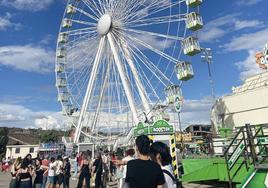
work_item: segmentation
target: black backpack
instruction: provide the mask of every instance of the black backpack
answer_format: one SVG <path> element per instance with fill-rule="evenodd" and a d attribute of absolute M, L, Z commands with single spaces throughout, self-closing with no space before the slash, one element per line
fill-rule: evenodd
<path fill-rule="evenodd" d="M 172 175 L 169 171 L 165 170 L 161 170 L 164 171 L 162 172 L 166 174 L 173 180 L 174 184 L 175 186 L 176 184 L 176 188 L 183 188 L 182 183 Z"/>

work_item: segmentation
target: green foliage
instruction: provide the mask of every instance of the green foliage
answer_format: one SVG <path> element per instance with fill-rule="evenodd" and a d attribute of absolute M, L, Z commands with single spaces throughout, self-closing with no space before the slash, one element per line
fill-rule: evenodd
<path fill-rule="evenodd" d="M 0 158 L 4 157 L 5 155 L 6 150 L 6 146 L 8 142 L 8 128 L 4 127 L 2 128 L 0 128 Z"/>
<path fill-rule="evenodd" d="M 41 143 L 52 143 L 50 142 L 54 143 L 59 141 L 59 136 L 60 136 L 58 132 L 54 130 L 49 130 L 51 131 L 48 131 L 41 133 L 40 138 Z"/>

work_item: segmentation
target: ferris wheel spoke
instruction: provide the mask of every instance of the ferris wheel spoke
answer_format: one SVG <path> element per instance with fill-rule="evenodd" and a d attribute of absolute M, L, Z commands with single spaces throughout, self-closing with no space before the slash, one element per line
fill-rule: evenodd
<path fill-rule="evenodd" d="M 145 65 L 148 70 L 151 70 L 149 71 L 153 73 L 152 74 L 164 85 L 166 86 L 168 85 L 164 82 L 162 81 L 166 80 L 169 84 L 170 80 L 170 79 L 166 77 L 167 76 L 163 74 L 163 71 L 159 70 L 159 68 L 152 62 L 151 61 L 136 45 L 132 43 L 131 45 L 132 45 L 135 50 L 132 50 L 132 53 Z M 134 51 L 136 50 L 137 52 Z M 157 75 L 158 74 L 160 75 Z"/>
<path fill-rule="evenodd" d="M 69 36 L 78 35 L 82 32 L 90 31 L 88 32 L 93 31 L 91 32 L 96 31 L 96 27 L 89 27 L 87 28 L 83 28 L 71 30 L 65 31 L 60 33 L 64 34 L 68 34 Z"/>
<path fill-rule="evenodd" d="M 157 7 L 162 3 L 161 0 L 156 2 L 155 1 L 148 4 L 146 4 L 146 1 L 143 1 L 143 3 L 137 3 L 135 4 L 139 6 L 135 6 L 131 9 L 130 14 L 127 15 L 127 17 L 129 20 L 133 20 L 131 19 L 134 18 L 138 16 L 143 16 L 144 14 L 148 14 L 148 11 L 149 9 L 152 10 Z"/>
<path fill-rule="evenodd" d="M 87 0 L 82 0 L 85 5 L 94 13 L 97 18 L 98 18 L 102 15 L 98 7 L 96 6 L 95 1 Z"/>
<path fill-rule="evenodd" d="M 158 6 L 152 7 L 152 10 L 147 14 L 142 15 L 144 16 L 139 16 L 139 17 L 137 16 L 142 14 L 140 13 L 145 10 L 136 11 L 138 12 L 134 13 L 133 14 L 135 15 L 130 15 L 128 21 L 135 20 L 143 19 L 144 18 L 149 17 L 155 14 L 165 10 L 181 4 L 182 3 L 186 1 L 184 0 L 179 0 L 181 1 L 176 1 L 169 3 L 171 4 L 166 4 L 166 6 L 162 6 L 162 8 L 159 8 L 159 5 L 161 2 L 160 0 L 159 4 L 157 4 Z"/>
<path fill-rule="evenodd" d="M 139 71 L 141 72 L 143 76 L 141 77 L 145 78 L 144 82 L 145 84 L 145 88 L 147 88 L 147 86 L 150 88 L 153 93 L 153 94 L 157 99 L 159 102 L 160 98 L 157 94 L 156 90 L 155 89 L 151 83 L 151 82 L 142 68 L 138 62 L 137 64 L 138 66 Z M 133 57 L 137 63 L 137 61 L 137 58 L 133 55 Z M 150 100 L 150 97 L 147 98 Z M 151 103 L 153 102 L 152 100 Z"/>
<path fill-rule="evenodd" d="M 96 28 L 97 24 L 95 23 L 85 21 L 79 20 L 77 20 L 71 19 L 71 21 L 76 23 L 86 25 L 91 26 Z"/>
<path fill-rule="evenodd" d="M 141 59 L 143 59 L 145 55 L 141 56 L 143 57 L 139 56 L 137 55 L 139 54 L 135 53 L 136 52 L 132 49 L 130 49 L 132 56 L 138 67 L 137 67 L 142 74 L 143 75 L 142 78 L 145 78 L 145 82 L 144 80 L 143 82 L 145 86 L 146 89 L 148 85 L 150 87 L 152 92 L 153 92 L 154 96 L 156 96 L 158 100 L 160 100 L 159 96 L 158 96 L 156 91 L 152 85 L 150 80 L 149 79 L 146 75 L 140 64 L 137 62 L 142 61 L 143 63 L 144 64 L 145 64 L 144 62 L 145 60 L 147 61 L 148 61 L 147 58 L 144 60 Z M 152 70 L 148 68 L 148 66 L 145 66 L 150 70 Z M 151 98 L 149 97 L 148 97 L 149 99 Z M 153 72 L 155 72 L 154 70 Z M 165 77 L 164 79 L 166 79 Z M 162 82 L 162 79 L 161 80 Z"/>
<path fill-rule="evenodd" d="M 74 7 L 75 10 L 90 18 L 96 21 L 97 23 L 98 19 L 93 11 L 93 14 L 95 15 L 90 14 L 87 12 L 77 7 Z"/>
<path fill-rule="evenodd" d="M 98 101 L 97 107 L 95 111 L 95 113 L 93 117 L 91 128 L 91 131 L 95 131 L 94 130 L 96 126 L 99 115 L 100 109 L 102 102 L 104 93 L 107 86 L 108 81 L 109 77 L 110 68 L 110 64 L 108 61 L 108 66 L 105 74 L 104 74 L 105 76 L 102 87 L 101 88 L 100 95 Z"/>
<path fill-rule="evenodd" d="M 137 87 L 139 98 L 140 96 L 146 114 L 149 114 L 151 110 L 151 108 L 148 101 L 147 97 L 146 93 L 147 94 L 140 79 L 138 72 L 133 61 L 129 50 L 129 46 L 123 36 L 122 37 L 117 39 L 121 39 L 119 43 L 122 45 L 119 45 L 121 52 L 121 53 L 124 58 L 126 62 L 130 68 L 132 74 Z M 134 87 L 134 84 L 131 85 Z"/>
<path fill-rule="evenodd" d="M 158 37 L 172 40 L 176 40 L 180 41 L 184 39 L 181 37 L 175 36 L 164 34 L 152 32 L 146 31 L 135 29 L 127 29 L 123 28 L 122 30 L 123 30 L 136 33 L 137 34 L 141 34 L 146 36 L 147 35 L 155 36 Z"/>
<path fill-rule="evenodd" d="M 172 62 L 175 64 L 179 61 L 178 60 L 167 54 L 153 47 L 149 44 L 143 41 L 138 39 L 139 38 L 133 37 L 132 37 L 128 35 L 127 37 L 131 39 L 132 41 L 136 42 L 145 47 L 149 49 L 159 55 Z"/>
<path fill-rule="evenodd" d="M 70 41 L 65 45 L 68 49 L 68 51 L 70 51 L 77 47 L 82 45 L 83 44 L 87 46 L 90 44 L 90 41 L 96 40 L 98 37 L 97 33 L 93 32 L 94 33 L 89 33 L 82 36 L 77 37 Z"/>
<path fill-rule="evenodd" d="M 166 24 L 168 23 L 177 22 L 186 21 L 185 14 L 178 14 L 176 15 L 171 15 L 160 17 L 144 19 L 131 21 L 126 23 L 125 25 L 131 27 L 138 27 L 152 25 Z"/>

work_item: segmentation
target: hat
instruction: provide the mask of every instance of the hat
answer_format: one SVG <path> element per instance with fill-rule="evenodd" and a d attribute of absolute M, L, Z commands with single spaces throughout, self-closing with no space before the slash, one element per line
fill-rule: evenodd
<path fill-rule="evenodd" d="M 65 156 L 64 155 L 63 160 L 68 159 L 68 156 Z"/>

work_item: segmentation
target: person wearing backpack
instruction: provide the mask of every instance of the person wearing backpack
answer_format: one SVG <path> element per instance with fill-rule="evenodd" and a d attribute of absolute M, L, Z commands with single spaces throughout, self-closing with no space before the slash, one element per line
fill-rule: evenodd
<path fill-rule="evenodd" d="M 169 147 L 165 144 L 161 142 L 154 142 L 150 147 L 150 159 L 156 162 L 160 165 L 164 175 L 165 181 L 164 188 L 177 188 L 181 187 L 180 183 L 178 181 L 174 176 L 171 164 L 172 162 L 172 158 L 170 154 Z"/>

